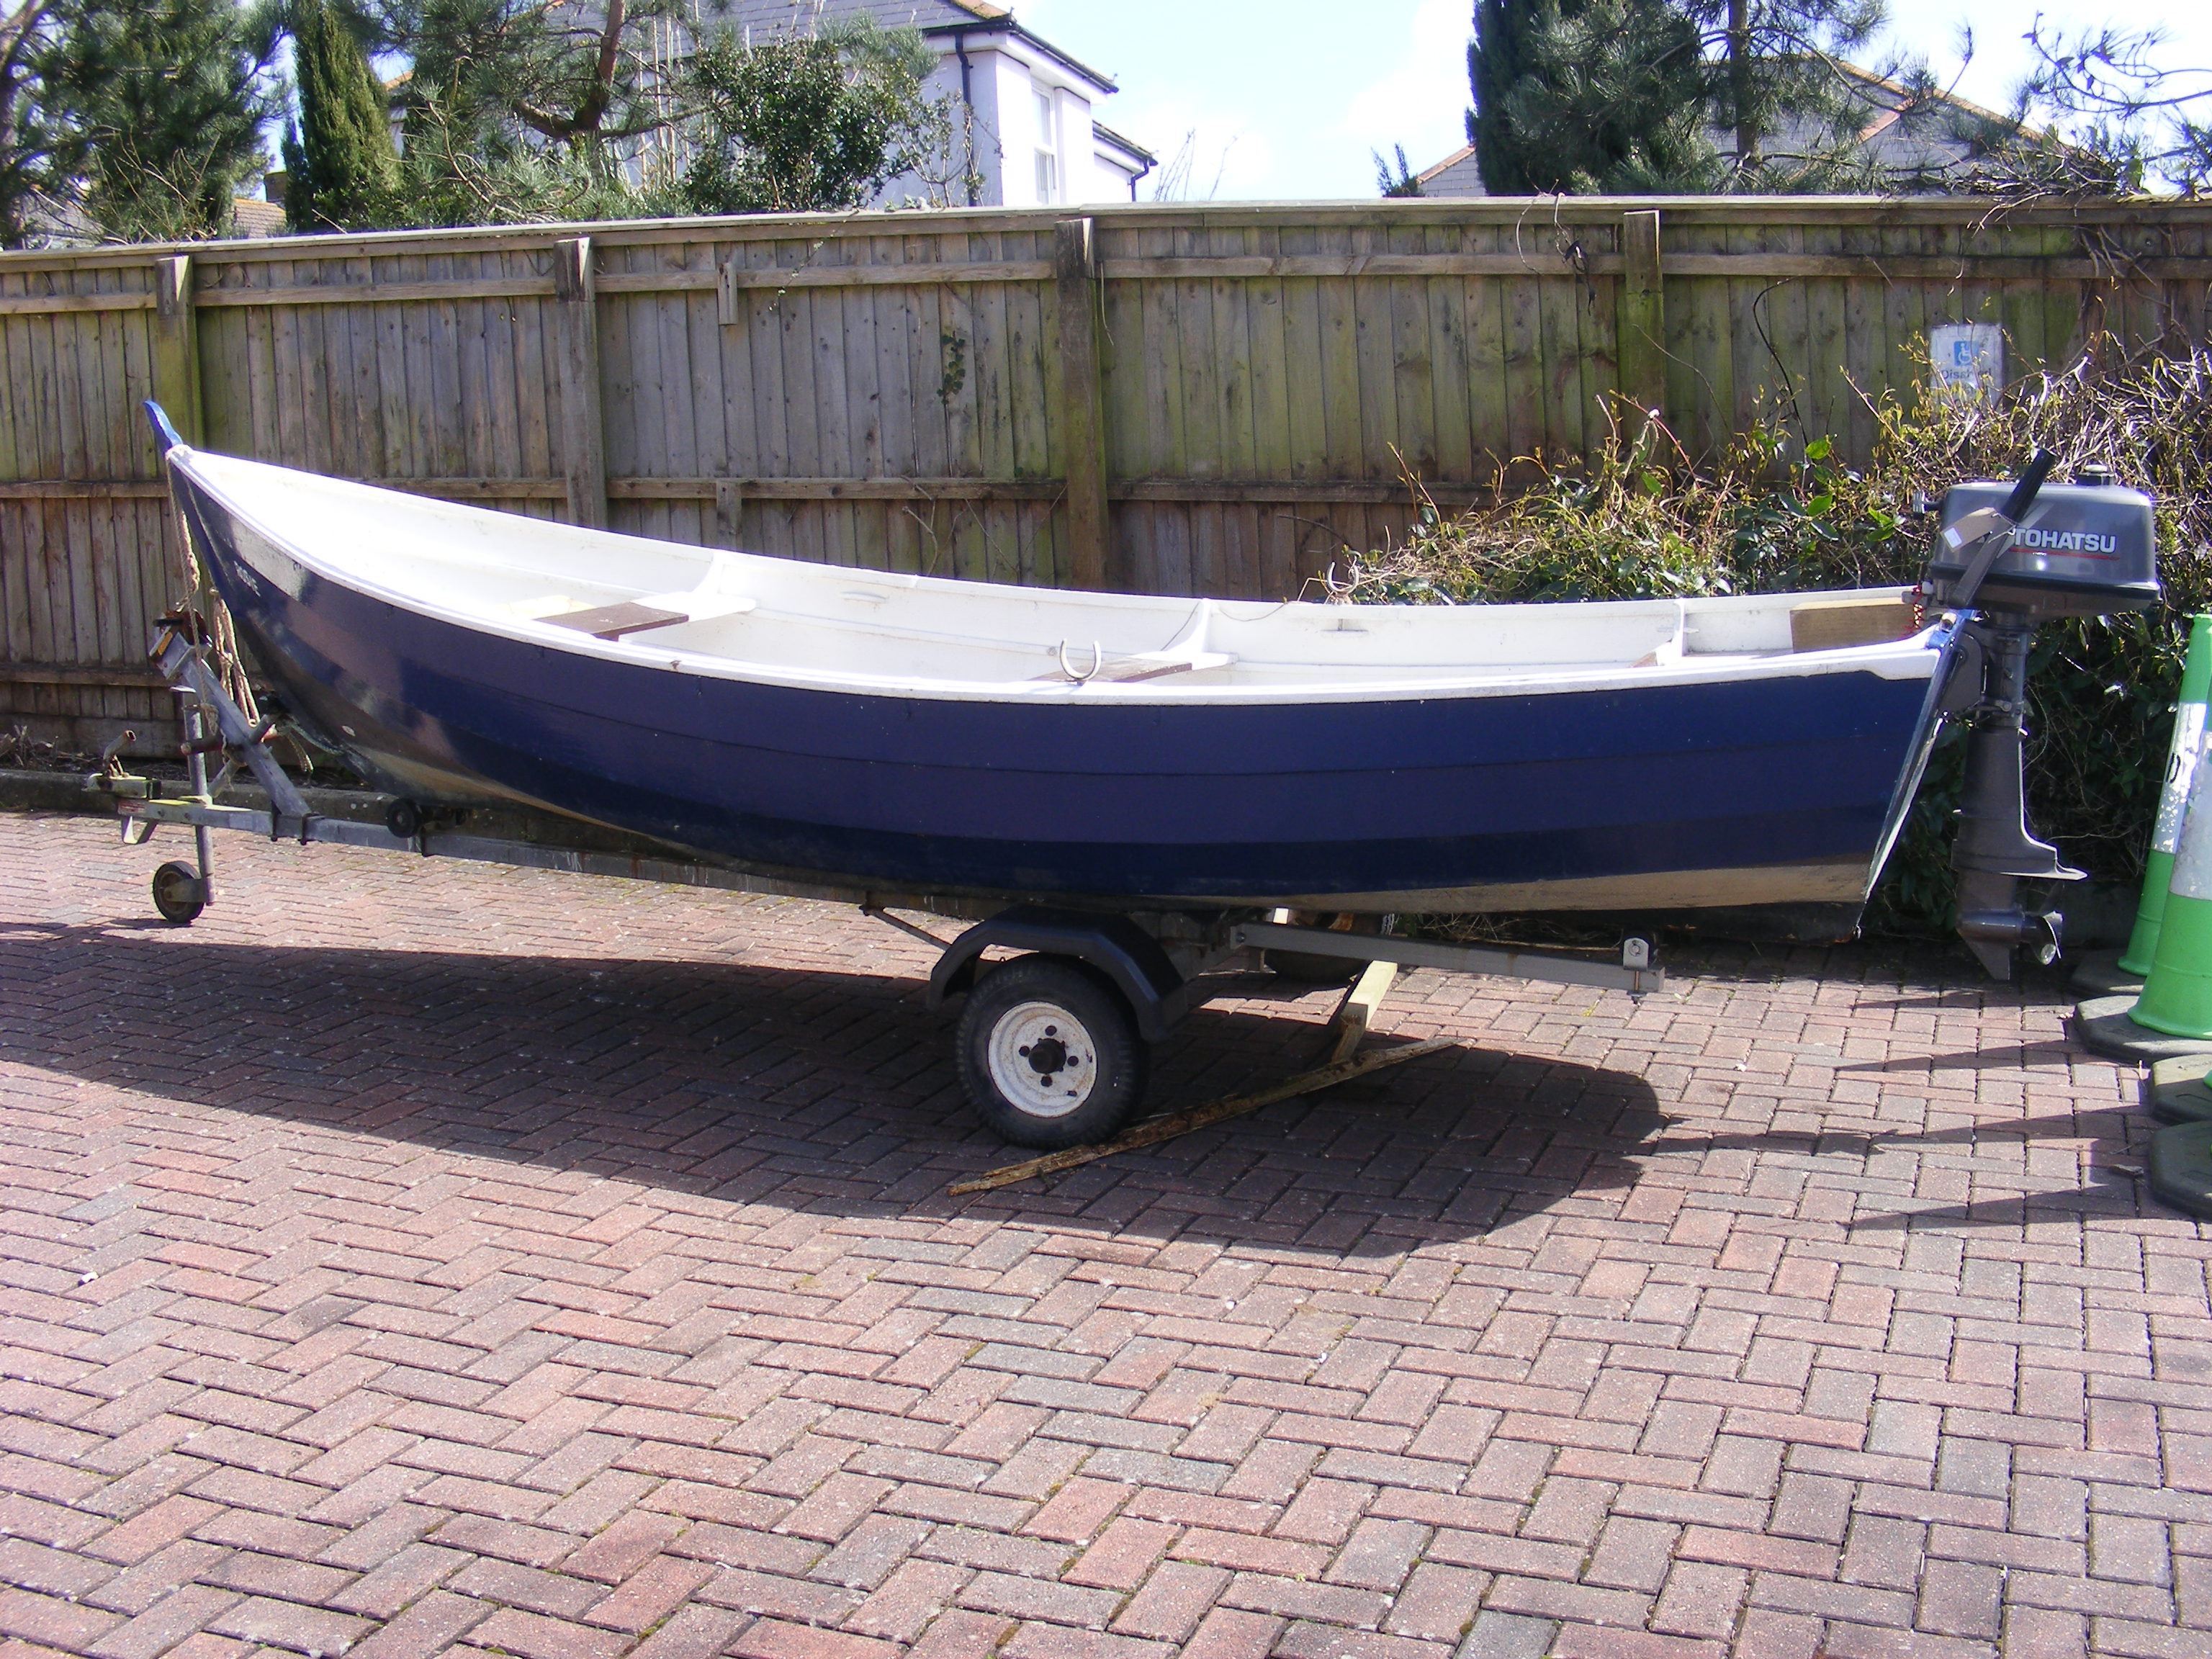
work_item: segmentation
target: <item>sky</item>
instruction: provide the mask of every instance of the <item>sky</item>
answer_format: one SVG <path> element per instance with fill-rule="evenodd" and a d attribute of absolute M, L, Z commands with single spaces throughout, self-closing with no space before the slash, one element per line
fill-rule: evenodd
<path fill-rule="evenodd" d="M 1118 82 L 1122 90 L 1096 112 L 1099 119 L 1166 158 L 1194 131 L 1191 196 L 1234 199 L 1370 198 L 1376 195 L 1374 154 L 1401 145 L 1417 172 L 1462 146 L 1468 94 L 1465 62 L 1473 0 L 1004 0 L 1030 30 Z M 2039 14 L 2065 27 L 2090 23 L 2136 27 L 2164 11 L 2178 59 L 2212 64 L 2212 7 L 2112 0 L 2100 6 L 2065 0 L 2045 7 L 1982 0 L 1895 0 L 1888 46 L 1929 60 L 1962 96 L 2002 109 L 2027 61 L 2020 35 Z M 1962 24 L 1972 28 L 1974 56 L 1961 75 L 1958 36 Z"/>

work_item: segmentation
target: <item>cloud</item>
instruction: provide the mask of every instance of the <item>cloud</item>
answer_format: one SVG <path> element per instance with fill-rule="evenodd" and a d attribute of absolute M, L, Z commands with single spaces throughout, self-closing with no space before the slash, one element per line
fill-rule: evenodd
<path fill-rule="evenodd" d="M 1186 100 L 1170 98 L 1139 101 L 1124 94 L 1115 99 L 1101 117 L 1120 131 L 1140 133 L 1164 169 L 1183 143 L 1186 132 L 1194 134 L 1188 192 L 1190 199 L 1248 199 L 1269 194 L 1267 183 L 1284 171 L 1282 160 L 1261 114 L 1255 110 L 1217 104 L 1194 106 Z M 1139 196 L 1149 200 L 1154 179 L 1147 178 L 1139 186 Z"/>
<path fill-rule="evenodd" d="M 1465 52 L 1471 33 L 1471 9 L 1465 0 L 1420 0 L 1406 27 L 1403 52 L 1385 75 L 1352 93 L 1334 125 L 1337 136 L 1364 155 L 1369 149 L 1387 152 L 1393 143 L 1402 143 L 1417 170 L 1444 156 L 1464 144 L 1464 112 L 1469 100 Z"/>
<path fill-rule="evenodd" d="M 1198 131 L 1199 193 L 1220 169 L 1220 199 L 1358 199 L 1373 196 L 1372 152 L 1402 144 L 1415 167 L 1425 167 L 1464 143 L 1465 46 L 1470 30 L 1470 0 L 1374 0 L 1349 10 L 1336 0 L 1014 0 L 1018 15 L 1041 35 L 1116 77 L 1124 89 L 1099 112 L 1106 123 L 1168 157 L 1192 130 Z"/>

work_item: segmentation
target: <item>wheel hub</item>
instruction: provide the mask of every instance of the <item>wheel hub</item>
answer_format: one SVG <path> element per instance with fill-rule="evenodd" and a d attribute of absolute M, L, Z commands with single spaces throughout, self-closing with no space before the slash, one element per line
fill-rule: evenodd
<path fill-rule="evenodd" d="M 1001 1016 L 991 1031 L 988 1060 L 993 1081 L 1005 1099 L 1025 1113 L 1055 1119 L 1077 1110 L 1090 1097 L 1097 1083 L 1096 1048 L 1090 1032 L 1066 1008 L 1048 1002 L 1035 1001 L 1017 1005 Z"/>

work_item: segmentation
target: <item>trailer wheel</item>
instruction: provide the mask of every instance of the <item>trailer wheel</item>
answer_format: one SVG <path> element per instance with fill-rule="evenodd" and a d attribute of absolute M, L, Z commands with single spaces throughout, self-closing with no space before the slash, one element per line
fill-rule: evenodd
<path fill-rule="evenodd" d="M 162 864 L 154 874 L 151 884 L 152 899 L 158 912 L 166 921 L 177 925 L 189 925 L 204 910 L 207 897 L 205 885 L 193 866 L 173 860 Z"/>
<path fill-rule="evenodd" d="M 1149 1057 L 1127 1001 L 1101 976 L 1071 959 L 1030 954 L 988 969 L 968 997 L 958 1027 L 958 1056 L 963 1085 L 985 1124 L 1013 1144 L 1050 1151 L 1109 1139 L 1131 1115 L 1145 1092 Z"/>

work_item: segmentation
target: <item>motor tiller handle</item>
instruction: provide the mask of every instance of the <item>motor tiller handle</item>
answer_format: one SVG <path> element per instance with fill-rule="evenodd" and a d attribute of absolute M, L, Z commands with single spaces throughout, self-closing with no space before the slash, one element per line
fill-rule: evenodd
<path fill-rule="evenodd" d="M 2033 452 L 2025 470 L 2000 511 L 2004 517 L 2017 524 L 2031 508 L 2040 489 L 2059 458 L 2055 452 L 2039 447 Z"/>
<path fill-rule="evenodd" d="M 2029 510 L 2059 457 L 2053 452 L 2038 447 L 2002 507 L 1993 513 L 1984 508 L 1944 532 L 1945 539 L 1961 551 L 1967 546 L 1979 544 L 1952 592 L 1950 604 L 1961 610 L 1972 606 L 1984 580 L 1998 557 L 2011 546 L 2011 532 Z"/>

